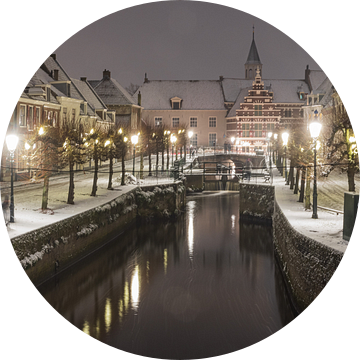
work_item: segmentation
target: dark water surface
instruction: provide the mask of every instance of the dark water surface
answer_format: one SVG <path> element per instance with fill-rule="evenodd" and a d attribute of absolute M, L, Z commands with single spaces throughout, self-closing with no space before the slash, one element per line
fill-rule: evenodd
<path fill-rule="evenodd" d="M 78 328 L 104 343 L 128 352 L 151 357 L 172 359 L 201 358 L 220 355 L 239 350 L 260 341 L 282 328 L 294 318 L 274 257 L 271 231 L 271 227 L 239 223 L 239 194 L 229 193 L 216 194 L 188 198 L 186 213 L 176 223 L 144 225 L 123 234 L 115 241 L 40 287 L 39 291 L 56 310 Z"/>

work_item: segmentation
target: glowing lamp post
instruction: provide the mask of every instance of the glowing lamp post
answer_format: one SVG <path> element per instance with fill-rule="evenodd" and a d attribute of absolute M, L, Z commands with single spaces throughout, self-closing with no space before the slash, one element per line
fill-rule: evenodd
<path fill-rule="evenodd" d="M 15 134 L 11 134 L 6 137 L 6 141 L 7 147 L 10 153 L 10 160 L 11 180 L 11 184 L 10 205 L 10 223 L 14 223 L 14 179 L 13 175 L 14 171 L 14 155 L 18 142 L 19 138 Z"/>
<path fill-rule="evenodd" d="M 287 172 L 286 155 L 286 151 L 289 135 L 287 132 L 283 132 L 285 133 L 282 133 L 282 138 L 285 152 L 284 157 L 284 176 L 286 181 L 286 185 L 288 185 L 289 184 L 288 179 Z"/>
<path fill-rule="evenodd" d="M 134 145 L 133 150 L 133 176 L 135 176 L 135 157 L 136 145 L 138 142 L 138 135 L 133 135 L 131 138 L 131 143 Z"/>
<path fill-rule="evenodd" d="M 311 136 L 313 138 L 314 142 L 314 176 L 313 197 L 313 211 L 312 218 L 316 219 L 318 218 L 317 209 L 317 178 L 316 165 L 317 145 L 317 138 L 319 137 L 322 126 L 322 124 L 316 120 L 315 121 L 311 123 L 309 127 Z M 315 115 L 317 118 L 317 111 L 315 111 Z"/>

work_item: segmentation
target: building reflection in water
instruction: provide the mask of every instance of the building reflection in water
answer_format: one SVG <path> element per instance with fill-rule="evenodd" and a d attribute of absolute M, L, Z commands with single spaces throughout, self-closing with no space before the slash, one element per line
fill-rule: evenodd
<path fill-rule="evenodd" d="M 274 270 L 271 228 L 238 222 L 238 195 L 214 195 L 205 197 L 199 196 L 188 199 L 186 215 L 171 224 L 148 224 L 120 235 L 114 242 L 58 276 L 57 280 L 44 285 L 39 290 L 50 304 L 62 315 L 85 333 L 109 345 L 135 354 L 157 358 L 203 358 L 217 356 L 246 347 L 269 336 L 291 321 L 293 317 L 282 286 L 277 283 L 281 277 Z"/>

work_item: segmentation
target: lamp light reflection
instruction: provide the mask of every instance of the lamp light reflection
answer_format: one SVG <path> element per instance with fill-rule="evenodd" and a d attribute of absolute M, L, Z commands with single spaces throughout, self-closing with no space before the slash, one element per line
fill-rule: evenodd
<path fill-rule="evenodd" d="M 189 223 L 188 224 L 188 240 L 189 256 L 192 261 L 193 257 L 194 239 L 194 217 L 195 201 L 190 201 L 188 204 Z"/>
<path fill-rule="evenodd" d="M 109 332 L 111 325 L 111 299 L 109 298 L 106 299 L 105 310 L 104 318 L 105 324 L 105 328 L 106 332 Z"/>
<path fill-rule="evenodd" d="M 136 265 L 133 274 L 131 282 L 131 305 L 134 310 L 137 310 L 139 305 L 140 286 L 139 277 L 139 267 L 140 266 Z"/>

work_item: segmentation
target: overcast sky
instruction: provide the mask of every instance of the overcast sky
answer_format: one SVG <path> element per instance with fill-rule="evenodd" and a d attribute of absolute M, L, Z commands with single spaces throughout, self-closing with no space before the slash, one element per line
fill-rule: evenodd
<path fill-rule="evenodd" d="M 125 87 L 132 83 L 141 85 L 146 71 L 149 80 L 216 80 L 221 75 L 225 77 L 244 78 L 244 67 L 252 40 L 252 28 L 255 27 L 255 39 L 260 58 L 263 65 L 263 78 L 296 78 L 303 79 L 306 66 L 309 63 L 311 70 L 320 68 L 306 52 L 287 36 L 274 27 L 251 15 L 229 7 L 209 3 L 197 2 L 172 1 L 168 2 L 153 3 L 137 6 L 114 13 L 91 24 L 73 36 L 56 50 L 57 58 L 71 77 L 78 78 L 84 76 L 91 80 L 100 79 L 105 68 L 111 71 L 111 76 L 116 79 Z"/>

